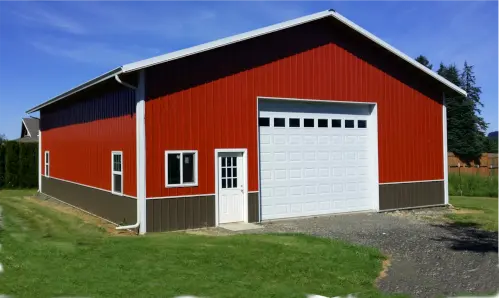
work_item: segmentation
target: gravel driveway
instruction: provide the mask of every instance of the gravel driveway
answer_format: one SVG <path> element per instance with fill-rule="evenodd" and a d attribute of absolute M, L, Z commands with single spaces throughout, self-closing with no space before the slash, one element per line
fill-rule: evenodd
<path fill-rule="evenodd" d="M 499 284 L 497 242 L 497 233 L 484 232 L 471 227 L 467 228 L 446 224 L 437 224 L 415 219 L 410 216 L 397 216 L 385 213 L 368 213 L 330 216 L 265 223 L 262 232 L 300 232 L 323 237 L 327 237 L 346 240 L 355 243 L 376 247 L 391 258 L 391 263 L 386 276 L 378 283 L 380 290 L 392 293 L 405 293 L 415 297 L 437 297 L 470 293 L 485 294 L 496 293 Z"/>

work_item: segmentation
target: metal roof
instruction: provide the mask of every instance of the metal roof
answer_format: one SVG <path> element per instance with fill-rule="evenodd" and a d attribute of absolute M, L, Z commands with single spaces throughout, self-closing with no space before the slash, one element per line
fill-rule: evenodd
<path fill-rule="evenodd" d="M 129 73 L 156 65 L 225 46 L 274 32 L 297 26 L 302 24 L 329 17 L 336 19 L 387 50 L 409 63 L 453 90 L 467 97 L 467 93 L 462 89 L 436 73 L 390 45 L 333 10 L 327 10 L 273 25 L 254 30 L 192 47 L 124 65 L 114 69 L 100 76 L 78 86 L 39 105 L 27 111 L 28 114 L 39 110 L 44 107 L 101 82 L 112 78 L 116 75 L 123 73 Z"/>

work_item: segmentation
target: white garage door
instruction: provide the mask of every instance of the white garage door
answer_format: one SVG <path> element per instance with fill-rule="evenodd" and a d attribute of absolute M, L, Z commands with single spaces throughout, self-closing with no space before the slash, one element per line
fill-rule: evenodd
<path fill-rule="evenodd" d="M 262 220 L 368 210 L 374 209 L 372 182 L 372 159 L 369 149 L 369 129 L 375 124 L 371 122 L 369 105 L 288 101 L 262 100 L 259 105 L 260 179 Z"/>

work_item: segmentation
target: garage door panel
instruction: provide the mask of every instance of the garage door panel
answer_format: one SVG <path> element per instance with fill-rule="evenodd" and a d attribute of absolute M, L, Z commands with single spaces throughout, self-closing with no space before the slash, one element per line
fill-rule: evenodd
<path fill-rule="evenodd" d="M 335 104 L 316 106 L 308 104 L 304 106 L 300 103 L 291 103 L 272 103 L 269 110 L 259 110 L 260 117 L 268 117 L 270 126 L 259 127 L 260 135 L 260 163 L 262 219 L 282 218 L 364 210 L 372 209 L 373 203 L 370 188 L 370 179 L 369 128 L 371 124 L 367 121 L 367 128 L 357 128 L 358 120 L 369 120 L 369 107 L 365 105 L 342 105 Z M 284 119 L 285 127 L 272 127 L 274 117 Z M 290 127 L 290 119 L 300 119 L 298 127 Z M 313 119 L 313 127 L 304 127 L 305 119 Z M 345 128 L 346 121 L 354 124 L 352 128 Z M 319 118 L 323 126 L 326 122 L 328 127 L 318 127 Z M 263 104 L 264 109 L 270 106 Z M 298 125 L 295 120 L 293 126 Z M 334 127 L 341 123 L 341 127 Z"/>

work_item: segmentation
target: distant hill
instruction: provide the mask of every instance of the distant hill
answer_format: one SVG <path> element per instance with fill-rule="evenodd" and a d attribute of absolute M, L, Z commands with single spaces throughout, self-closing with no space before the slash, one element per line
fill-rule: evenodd
<path fill-rule="evenodd" d="M 495 132 L 491 132 L 488 134 L 488 138 L 491 139 L 498 139 L 498 131 L 493 131 Z"/>

